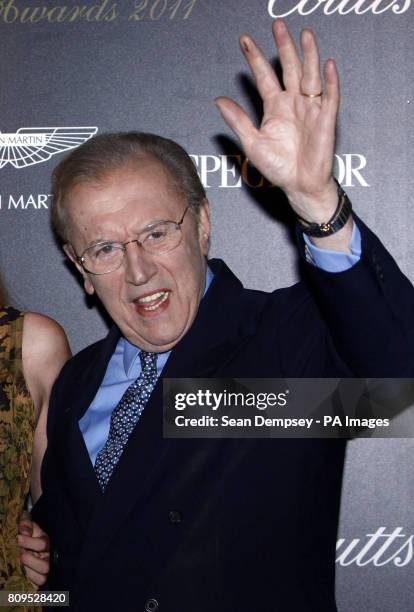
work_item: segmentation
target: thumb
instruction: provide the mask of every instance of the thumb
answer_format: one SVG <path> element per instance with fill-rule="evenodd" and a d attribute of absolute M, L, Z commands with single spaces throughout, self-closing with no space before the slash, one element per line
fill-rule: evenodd
<path fill-rule="evenodd" d="M 235 133 L 243 144 L 243 146 L 254 137 L 257 131 L 249 117 L 242 107 L 232 99 L 222 96 L 215 98 L 214 101 L 224 120 Z"/>

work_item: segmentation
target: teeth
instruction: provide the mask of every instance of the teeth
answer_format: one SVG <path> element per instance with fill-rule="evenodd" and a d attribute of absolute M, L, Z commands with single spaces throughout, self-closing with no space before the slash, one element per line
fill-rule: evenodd
<path fill-rule="evenodd" d="M 159 292 L 139 299 L 138 302 L 139 303 L 143 305 L 145 310 L 154 310 L 158 308 L 168 297 L 168 292 Z M 144 304 L 151 302 L 155 302 L 153 301 L 157 301 L 157 303 L 152 305 L 144 306 Z"/>
<path fill-rule="evenodd" d="M 140 303 L 144 303 L 153 301 L 156 299 L 157 299 L 166 294 L 165 292 L 157 292 L 159 293 L 152 294 L 148 296 L 141 298 L 137 301 Z"/>

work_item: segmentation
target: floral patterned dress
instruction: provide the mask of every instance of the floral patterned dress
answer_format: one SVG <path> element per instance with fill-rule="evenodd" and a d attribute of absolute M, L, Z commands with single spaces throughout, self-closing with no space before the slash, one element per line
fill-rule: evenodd
<path fill-rule="evenodd" d="M 17 543 L 18 523 L 30 485 L 31 459 L 35 424 L 36 420 L 34 405 L 24 381 L 22 369 L 22 346 L 23 314 L 11 308 L 0 308 L 0 589 L 29 592 L 33 590 L 20 563 L 20 550 Z M 1 611 L 33 612 L 41 608 L 20 606 L 1 607 Z"/>

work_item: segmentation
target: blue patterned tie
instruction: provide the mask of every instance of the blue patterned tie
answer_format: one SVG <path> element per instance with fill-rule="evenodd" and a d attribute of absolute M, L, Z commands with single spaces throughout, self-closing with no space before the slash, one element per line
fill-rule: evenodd
<path fill-rule="evenodd" d="M 140 357 L 142 370 L 138 378 L 127 388 L 118 404 L 114 409 L 111 416 L 110 427 L 107 441 L 97 455 L 94 468 L 100 485 L 104 491 L 114 469 L 120 458 L 131 433 L 139 419 L 157 380 L 157 353 L 152 353 L 140 351 Z"/>

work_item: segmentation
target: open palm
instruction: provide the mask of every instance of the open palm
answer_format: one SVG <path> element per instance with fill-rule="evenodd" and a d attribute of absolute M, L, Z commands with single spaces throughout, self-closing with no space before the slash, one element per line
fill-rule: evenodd
<path fill-rule="evenodd" d="M 263 101 L 263 118 L 259 129 L 254 125 L 245 111 L 233 100 L 223 97 L 217 98 L 216 103 L 225 120 L 239 138 L 246 155 L 254 166 L 272 183 L 284 189 L 295 211 L 301 216 L 316 220 L 320 217 L 325 217 L 329 207 L 334 206 L 336 189 L 332 177 L 336 119 L 339 103 L 339 83 L 334 60 L 328 60 L 324 67 L 325 93 L 321 95 L 322 85 L 320 73 L 318 48 L 313 33 L 306 28 L 301 34 L 301 43 L 303 51 L 303 62 L 299 59 L 294 43 L 283 21 L 279 19 L 273 22 L 273 32 L 283 71 L 284 90 L 274 71 L 255 42 L 247 34 L 240 37 L 241 47 L 254 76 L 259 93 Z"/>

